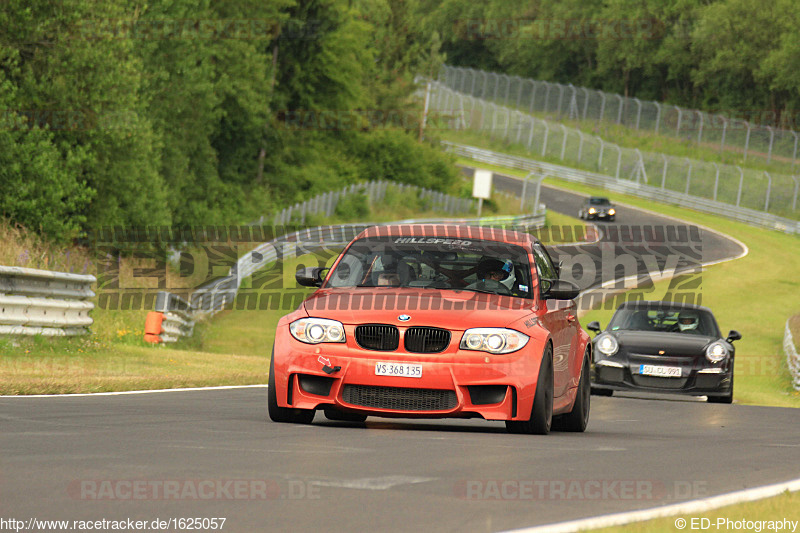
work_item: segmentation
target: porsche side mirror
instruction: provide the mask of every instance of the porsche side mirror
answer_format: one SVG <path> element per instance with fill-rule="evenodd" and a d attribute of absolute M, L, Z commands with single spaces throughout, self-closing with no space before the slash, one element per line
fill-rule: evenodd
<path fill-rule="evenodd" d="M 598 321 L 592 321 L 586 325 L 586 329 L 587 329 L 594 332 L 598 335 L 602 330 L 600 324 Z"/>
<path fill-rule="evenodd" d="M 295 275 L 295 279 L 299 285 L 309 287 L 317 287 L 321 286 L 323 281 L 322 272 L 328 269 L 319 267 L 318 267 L 309 267 L 298 270 Z"/>
<path fill-rule="evenodd" d="M 563 280 L 548 280 L 543 286 L 542 297 L 547 299 L 568 300 L 574 299 L 579 295 L 580 291 L 577 285 L 569 281 Z"/>
<path fill-rule="evenodd" d="M 727 338 L 727 342 L 731 343 L 742 338 L 742 336 L 739 332 L 735 330 L 731 330 L 729 333 Z"/>

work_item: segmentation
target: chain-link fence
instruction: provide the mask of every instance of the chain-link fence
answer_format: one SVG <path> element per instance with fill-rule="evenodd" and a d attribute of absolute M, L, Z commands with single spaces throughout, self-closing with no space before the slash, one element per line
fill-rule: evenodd
<path fill-rule="evenodd" d="M 564 162 L 576 167 L 607 175 L 619 180 L 627 180 L 658 187 L 693 197 L 703 198 L 797 220 L 800 182 L 796 176 L 773 173 L 724 164 L 719 164 L 622 147 L 563 124 L 538 118 L 518 110 L 450 89 L 441 83 L 433 82 L 430 100 L 431 109 L 449 118 L 448 128 L 473 130 L 523 146 L 532 154 L 547 160 Z M 552 92 L 542 95 L 543 100 L 557 101 Z M 505 100 L 505 90 L 501 83 L 499 92 Z M 455 85 L 465 85 L 457 79 Z"/>
<path fill-rule="evenodd" d="M 616 123 L 631 128 L 693 141 L 713 149 L 740 153 L 744 159 L 760 158 L 770 162 L 784 162 L 794 175 L 798 155 L 798 132 L 779 127 L 778 114 L 770 110 L 749 110 L 745 113 L 761 123 L 756 123 L 735 117 L 682 108 L 678 106 L 608 93 L 587 88 L 542 81 L 466 68 L 443 66 L 438 80 L 457 92 L 524 111 L 553 114 L 562 119 Z"/>

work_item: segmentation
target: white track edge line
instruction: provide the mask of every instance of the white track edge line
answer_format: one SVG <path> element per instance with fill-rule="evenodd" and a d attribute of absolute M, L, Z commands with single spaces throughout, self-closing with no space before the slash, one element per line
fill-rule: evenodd
<path fill-rule="evenodd" d="M 654 519 L 680 515 L 699 514 L 734 504 L 750 502 L 779 495 L 784 492 L 795 492 L 800 491 L 800 478 L 790 481 L 758 487 L 711 497 L 643 510 L 624 512 L 583 519 L 526 528 L 522 528 L 508 531 L 516 533 L 564 533 L 582 530 L 617 526 Z"/>
<path fill-rule="evenodd" d="M 0 399 L 11 398 L 62 398 L 85 397 L 112 396 L 161 393 L 176 392 L 209 391 L 212 390 L 224 390 L 248 388 L 267 388 L 266 384 L 257 384 L 253 385 L 216 386 L 208 387 L 180 388 L 165 389 L 143 390 L 108 392 L 86 393 L 66 394 L 38 395 L 0 395 Z"/>

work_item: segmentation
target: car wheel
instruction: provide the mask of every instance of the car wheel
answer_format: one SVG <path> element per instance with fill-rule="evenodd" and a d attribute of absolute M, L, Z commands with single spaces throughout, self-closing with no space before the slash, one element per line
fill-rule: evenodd
<path fill-rule="evenodd" d="M 723 396 L 707 396 L 707 403 L 712 403 L 731 404 L 733 400 L 733 374 L 731 374 L 731 383 L 730 392 Z"/>
<path fill-rule="evenodd" d="M 363 422 L 367 419 L 367 415 L 356 413 L 341 411 L 331 407 L 327 407 L 323 409 L 325 417 L 329 420 L 335 421 L 356 422 Z"/>
<path fill-rule="evenodd" d="M 270 419 L 275 422 L 310 424 L 315 416 L 315 410 L 303 409 L 286 408 L 278 406 L 275 385 L 274 350 L 272 356 L 270 363 L 268 385 L 268 411 Z"/>
<path fill-rule="evenodd" d="M 591 394 L 593 395 L 600 396 L 604 396 L 608 397 L 612 396 L 614 391 L 609 389 L 605 389 L 593 388 L 591 390 Z"/>
<path fill-rule="evenodd" d="M 532 409 L 529 419 L 524 421 L 506 421 L 507 430 L 511 433 L 547 435 L 550 431 L 553 417 L 553 388 L 552 347 L 548 344 L 542 357 Z"/>
<path fill-rule="evenodd" d="M 588 424 L 590 407 L 591 389 L 589 374 L 590 373 L 589 356 L 589 348 L 587 347 L 583 360 L 576 398 L 571 412 L 566 414 L 554 417 L 552 426 L 554 430 L 560 431 L 577 432 L 584 432 Z"/>
<path fill-rule="evenodd" d="M 580 211 L 578 213 L 578 218 L 582 220 L 584 218 L 583 213 L 584 212 Z"/>
<path fill-rule="evenodd" d="M 614 216 L 610 216 L 608 220 L 612 222 L 616 219 L 615 218 Z"/>

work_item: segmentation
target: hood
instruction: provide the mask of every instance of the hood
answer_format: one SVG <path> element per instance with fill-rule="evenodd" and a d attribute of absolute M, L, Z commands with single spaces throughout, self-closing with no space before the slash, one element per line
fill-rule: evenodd
<path fill-rule="evenodd" d="M 657 332 L 650 332 L 621 330 L 610 333 L 617 338 L 620 344 L 620 351 L 645 355 L 659 355 L 659 350 L 663 350 L 668 356 L 693 356 L 702 355 L 706 346 L 716 339 L 708 336 L 685 333 Z"/>
<path fill-rule="evenodd" d="M 471 327 L 504 327 L 532 314 L 533 300 L 466 291 L 440 290 L 422 290 L 403 288 L 390 288 L 378 290 L 370 288 L 320 289 L 306 300 L 302 306 L 309 316 L 334 319 L 349 324 L 381 323 L 403 326 L 433 326 L 449 329 L 463 329 Z M 399 321 L 400 314 L 412 317 L 406 321 Z"/>

